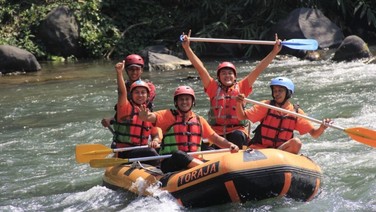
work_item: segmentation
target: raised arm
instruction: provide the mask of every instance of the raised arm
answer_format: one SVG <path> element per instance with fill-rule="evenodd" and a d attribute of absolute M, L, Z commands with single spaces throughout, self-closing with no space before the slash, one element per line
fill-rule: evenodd
<path fill-rule="evenodd" d="M 117 73 L 117 77 L 118 93 L 118 97 L 117 108 L 121 108 L 120 107 L 128 102 L 127 95 L 127 90 L 125 84 L 124 78 L 123 77 L 124 63 L 125 61 L 121 62 L 120 62 L 115 65 L 115 69 Z M 121 120 L 121 113 L 118 112 L 117 115 L 117 119 L 120 120 Z"/>
<path fill-rule="evenodd" d="M 183 37 L 182 46 L 187 56 L 197 71 L 200 77 L 203 84 L 204 88 L 207 88 L 212 78 L 207 70 L 204 66 L 202 62 L 193 51 L 190 46 L 190 42 L 189 39 L 191 32 L 192 31 L 189 31 L 188 35 L 184 35 L 184 33 L 183 32 Z"/>
<path fill-rule="evenodd" d="M 276 42 L 274 46 L 272 51 L 261 61 L 260 62 L 246 77 L 248 80 L 249 85 L 251 88 L 258 77 L 267 67 L 280 51 L 282 48 L 281 42 L 278 38 L 278 36 L 279 35 L 275 34 L 275 40 Z"/>
<path fill-rule="evenodd" d="M 120 62 L 115 65 L 115 69 L 117 73 L 117 77 L 118 93 L 118 105 L 120 105 L 124 104 L 127 100 L 127 92 L 124 79 L 123 76 L 124 65 L 124 61 L 122 62 Z"/>

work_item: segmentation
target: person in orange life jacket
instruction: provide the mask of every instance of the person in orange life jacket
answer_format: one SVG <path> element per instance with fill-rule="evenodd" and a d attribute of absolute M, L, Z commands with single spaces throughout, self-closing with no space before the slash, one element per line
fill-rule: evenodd
<path fill-rule="evenodd" d="M 190 47 L 189 39 L 191 31 L 190 30 L 188 36 L 183 34 L 183 39 L 182 46 L 187 56 L 199 74 L 206 93 L 210 99 L 209 120 L 210 125 L 212 126 L 216 133 L 226 138 L 230 141 L 236 143 L 240 149 L 241 148 L 248 145 L 249 137 L 247 128 L 249 123 L 246 121 L 238 121 L 236 114 L 236 97 L 240 92 L 247 96 L 252 93 L 252 87 L 257 78 L 262 72 L 271 62 L 280 51 L 282 47 L 276 33 L 275 37 L 276 43 L 272 51 L 244 78 L 237 82 L 237 70 L 233 63 L 229 62 L 223 62 L 218 65 L 217 70 L 217 80 L 211 77 L 208 71 L 204 66 L 202 62 L 195 54 Z"/>
<path fill-rule="evenodd" d="M 230 148 L 231 152 L 238 152 L 239 150 L 238 146 L 230 142 L 216 133 L 215 132 L 204 118 L 196 114 L 192 110 L 192 108 L 195 104 L 195 95 L 193 89 L 188 86 L 178 86 L 174 93 L 174 104 L 177 110 L 161 110 L 154 112 L 149 112 L 145 106 L 141 105 L 140 115 L 139 116 L 141 120 L 152 122 L 155 126 L 160 127 L 163 133 L 163 137 L 159 152 L 160 155 L 169 154 L 173 155 L 169 158 L 162 160 L 161 165 L 161 169 L 164 173 L 182 170 L 196 166 L 203 163 L 200 159 L 188 155 L 187 152 L 191 152 L 200 151 L 203 139 L 207 138 L 217 145 L 222 148 Z"/>
<path fill-rule="evenodd" d="M 150 95 L 150 89 L 147 83 L 141 80 L 133 82 L 130 88 L 131 99 L 128 99 L 127 89 L 124 82 L 123 73 L 122 68 L 123 70 L 124 63 L 118 63 L 116 66 L 118 90 L 118 100 L 117 104 L 118 110 L 116 120 L 117 124 L 115 129 L 114 142 L 114 147 L 119 148 L 133 146 L 149 145 L 149 148 L 136 149 L 117 153 L 119 158 L 131 158 L 153 156 L 159 156 L 155 148 L 159 148 L 161 138 L 156 127 L 152 126 L 152 123 L 143 121 L 139 118 L 139 109 L 140 105 L 145 105 Z M 155 166 L 160 164 L 158 160 L 148 161 L 148 163 Z M 151 142 L 149 142 L 149 138 L 151 138 Z"/>
<path fill-rule="evenodd" d="M 318 138 L 333 120 L 327 118 L 323 120 L 322 124 L 317 128 L 314 127 L 311 122 L 303 118 L 297 117 L 290 114 L 285 114 L 278 111 L 257 105 L 245 110 L 242 106 L 243 105 L 245 96 L 243 94 L 239 94 L 237 98 L 237 105 L 236 109 L 239 120 L 249 120 L 253 123 L 260 122 L 260 123 L 254 132 L 254 137 L 252 138 L 250 147 L 254 149 L 265 148 L 277 148 L 291 153 L 298 154 L 301 148 L 302 144 L 301 140 L 299 138 L 293 137 L 293 131 L 296 130 L 302 135 L 308 133 L 314 138 Z M 283 77 L 278 77 L 271 80 L 270 84 L 273 100 L 264 100 L 262 102 L 291 111 L 293 111 L 304 115 L 304 111 L 297 106 L 292 104 L 289 100 L 294 92 L 294 84 L 290 79 Z"/>
<path fill-rule="evenodd" d="M 128 78 L 126 82 L 125 83 L 127 90 L 130 90 L 130 86 L 136 81 L 141 79 L 141 74 L 142 76 L 144 66 L 144 62 L 143 58 L 139 55 L 135 54 L 131 54 L 126 57 L 123 62 L 124 66 L 119 66 L 115 65 L 115 67 L 123 68 L 122 69 L 123 71 L 125 66 L 125 68 Z M 150 93 L 147 104 L 148 108 L 152 111 L 154 106 L 153 102 L 155 98 L 156 94 L 155 89 L 156 91 L 154 84 L 150 81 L 145 81 L 148 85 L 150 89 Z M 104 127 L 108 127 L 113 123 L 114 119 L 115 118 L 103 118 L 101 122 Z M 129 92 L 128 95 L 128 99 L 131 99 L 131 96 Z M 114 108 L 116 112 L 116 104 Z M 122 62 L 117 63 L 121 65 Z"/>

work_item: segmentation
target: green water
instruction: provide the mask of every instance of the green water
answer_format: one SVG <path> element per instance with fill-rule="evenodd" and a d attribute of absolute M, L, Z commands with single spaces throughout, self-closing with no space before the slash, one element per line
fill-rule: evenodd
<path fill-rule="evenodd" d="M 323 182 L 318 197 L 307 203 L 297 202 L 283 198 L 242 204 L 228 204 L 202 209 L 181 209 L 168 194 L 161 192 L 155 197 L 135 197 L 126 193 L 109 190 L 101 186 L 102 169 L 94 169 L 85 164 L 76 164 L 74 150 L 76 144 L 97 143 L 108 145 L 111 141 L 111 133 L 99 124 L 102 117 L 112 116 L 117 96 L 114 66 L 115 62 L 83 62 L 74 64 L 42 64 L 43 71 L 25 76 L 0 76 L 0 146 L 1 150 L 0 167 L 0 211 L 182 211 L 187 210 L 198 211 L 217 210 L 238 211 L 376 211 L 376 176 L 375 149 L 350 139 L 347 134 L 339 130 L 329 128 L 323 136 L 316 140 L 308 136 L 301 136 L 304 144 L 301 153 L 307 155 L 320 165 L 324 172 Z M 258 101 L 271 98 L 268 84 L 271 78 L 278 76 L 287 76 L 295 82 L 296 94 L 293 99 L 309 116 L 320 120 L 326 117 L 333 118 L 337 126 L 348 127 L 360 126 L 376 129 L 376 101 L 375 97 L 376 65 L 365 65 L 361 63 L 348 63 L 312 62 L 291 59 L 283 61 L 275 60 L 254 84 L 254 93 L 248 97 Z M 201 115 L 206 116 L 208 102 L 200 81 L 187 79 L 188 76 L 197 76 L 195 70 L 186 68 L 174 71 L 144 73 L 144 77 L 153 81 L 157 88 L 156 109 L 173 108 L 172 96 L 173 90 L 179 85 L 187 84 L 194 88 L 198 100 L 194 110 Z M 253 61 L 235 62 L 239 69 L 238 77 L 244 77 L 257 63 Z M 210 69 L 214 69 L 218 63 L 213 61 L 205 64 Z"/>

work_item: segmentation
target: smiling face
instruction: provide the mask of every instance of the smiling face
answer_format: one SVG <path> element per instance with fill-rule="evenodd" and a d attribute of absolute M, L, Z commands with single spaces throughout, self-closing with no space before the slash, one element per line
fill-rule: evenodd
<path fill-rule="evenodd" d="M 187 94 L 184 94 L 177 96 L 176 101 L 176 105 L 178 109 L 182 112 L 187 112 L 191 110 L 193 103 L 193 99 L 191 95 Z"/>
<path fill-rule="evenodd" d="M 272 89 L 273 97 L 278 104 L 284 103 L 283 102 L 285 99 L 287 94 L 287 90 L 286 88 L 282 86 L 275 85 L 271 87 L 273 88 Z"/>
<path fill-rule="evenodd" d="M 133 82 L 139 80 L 141 77 L 141 75 L 143 71 L 141 67 L 135 66 L 130 66 L 132 67 L 128 67 L 126 70 L 128 76 L 130 81 Z"/>
<path fill-rule="evenodd" d="M 146 88 L 144 87 L 137 87 L 133 89 L 131 94 L 132 96 L 132 100 L 135 104 L 140 105 L 144 104 L 147 101 L 148 97 L 148 92 Z"/>
<path fill-rule="evenodd" d="M 235 82 L 236 78 L 234 72 L 234 70 L 230 68 L 224 68 L 220 70 L 219 75 L 219 80 L 223 86 L 229 87 L 232 86 Z"/>

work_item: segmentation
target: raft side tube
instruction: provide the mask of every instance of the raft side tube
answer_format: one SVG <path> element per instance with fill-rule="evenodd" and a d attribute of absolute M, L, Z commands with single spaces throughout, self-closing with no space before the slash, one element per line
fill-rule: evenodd
<path fill-rule="evenodd" d="M 313 161 L 305 157 L 275 150 L 269 151 L 245 151 L 241 154 L 233 155 L 226 155 L 218 159 L 209 162 L 203 165 L 181 172 L 170 178 L 168 184 L 165 188 L 186 207 L 204 207 L 204 206 L 221 204 L 229 202 L 242 202 L 265 199 L 280 196 L 284 196 L 302 201 L 306 201 L 314 197 L 317 192 L 322 175 L 321 170 Z M 209 172 L 207 167 L 219 167 L 218 170 L 212 168 L 212 173 Z M 219 165 L 214 166 L 215 162 Z M 197 173 L 206 173 L 201 175 Z"/>
<path fill-rule="evenodd" d="M 252 201 L 284 196 L 301 201 L 308 201 L 315 197 L 319 190 L 322 174 L 320 167 L 307 157 L 293 154 L 279 150 L 273 149 L 261 149 L 263 150 L 242 151 L 232 154 L 222 154 L 219 158 L 218 156 L 203 164 L 190 169 L 179 172 L 163 174 L 159 172 L 151 172 L 147 167 L 146 169 L 125 165 L 107 168 L 103 180 L 107 186 L 119 187 L 137 194 L 137 191 L 131 189 L 132 184 L 140 177 L 144 179 L 150 184 L 158 182 L 162 182 L 161 189 L 168 191 L 173 196 L 185 207 L 204 207 L 233 202 L 241 202 Z"/>
<path fill-rule="evenodd" d="M 241 202 L 261 200 L 281 196 L 286 196 L 286 197 L 301 201 L 305 201 L 314 194 L 317 184 L 316 180 L 321 178 L 321 175 L 317 173 L 290 166 L 276 166 L 274 167 L 266 167 L 261 169 L 249 170 L 228 173 L 202 182 L 180 190 L 170 192 L 175 198 L 179 198 L 182 203 L 185 207 L 202 207 L 227 203 L 232 202 Z M 229 182 L 233 183 L 236 194 L 235 194 L 226 186 Z M 286 176 L 292 176 L 287 180 Z M 288 184 L 286 192 L 285 185 Z"/>

